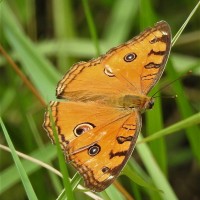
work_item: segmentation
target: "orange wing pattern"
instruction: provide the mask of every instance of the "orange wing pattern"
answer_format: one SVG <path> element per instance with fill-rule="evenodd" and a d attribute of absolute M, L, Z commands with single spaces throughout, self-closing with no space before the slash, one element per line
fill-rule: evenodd
<path fill-rule="evenodd" d="M 84 104 L 86 103 L 66 102 L 52 102 L 51 105 L 52 114 L 55 121 L 61 145 L 65 153 L 67 161 L 71 163 L 79 172 L 83 176 L 86 186 L 92 190 L 97 191 L 102 191 L 114 181 L 130 156 L 134 148 L 135 144 L 141 125 L 141 120 L 138 112 L 119 110 L 115 108 L 102 106 L 102 107 L 94 103 Z M 49 120 L 49 115 L 47 112 L 45 126 L 53 141 L 53 136 L 51 124 Z M 76 113 L 75 119 L 71 117 Z"/>
<path fill-rule="evenodd" d="M 157 82 L 160 78 L 163 72 L 169 53 L 171 45 L 171 34 L 169 25 L 165 22 L 161 21 L 152 28 L 146 30 L 126 43 L 112 49 L 102 56 L 96 59 L 91 60 L 87 62 L 82 62 L 75 64 L 59 83 L 58 85 L 56 94 L 58 98 L 64 98 L 72 100 L 91 101 L 102 99 L 118 98 L 120 94 L 146 95 Z"/>

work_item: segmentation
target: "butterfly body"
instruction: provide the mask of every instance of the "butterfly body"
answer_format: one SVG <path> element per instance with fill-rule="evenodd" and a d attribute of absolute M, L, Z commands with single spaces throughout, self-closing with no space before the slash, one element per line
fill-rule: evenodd
<path fill-rule="evenodd" d="M 121 105 L 124 109 L 127 108 L 134 108 L 140 111 L 141 112 L 143 112 L 148 109 L 151 109 L 154 101 L 153 99 L 147 96 L 140 96 L 130 95 L 126 95 L 124 96 L 118 100 L 119 104 L 119 106 Z"/>
<path fill-rule="evenodd" d="M 86 187 L 94 191 L 101 191 L 108 187 L 118 176 L 125 165 L 133 150 L 139 133 L 141 128 L 141 115 L 144 111 L 153 107 L 154 99 L 147 96 L 148 93 L 161 77 L 170 51 L 171 43 L 171 34 L 169 25 L 166 22 L 162 21 L 157 23 L 154 27 L 148 29 L 126 43 L 112 49 L 105 54 L 96 59 L 91 60 L 87 62 L 80 62 L 74 65 L 58 84 L 56 91 L 57 98 L 65 100 L 58 102 L 51 102 L 50 107 L 58 134 L 60 143 L 66 157 L 67 161 L 73 165 L 83 177 Z M 44 127 L 50 138 L 54 141 L 51 121 L 49 111 L 45 115 Z"/>

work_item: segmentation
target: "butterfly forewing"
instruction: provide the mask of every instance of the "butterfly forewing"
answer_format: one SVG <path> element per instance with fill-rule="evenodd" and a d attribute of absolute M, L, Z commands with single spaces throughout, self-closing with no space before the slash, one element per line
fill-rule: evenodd
<path fill-rule="evenodd" d="M 94 101 L 98 100 L 107 101 L 110 99 L 119 98 L 120 95 L 130 94 L 134 95 L 143 94 L 147 94 L 160 78 L 164 69 L 169 53 L 171 45 L 171 33 L 169 25 L 165 22 L 161 21 L 152 28 L 150 28 L 143 32 L 126 43 L 112 49 L 100 57 L 87 62 L 82 62 L 75 64 L 72 68 L 63 78 L 59 83 L 57 87 L 57 98 L 64 98 L 72 100 L 89 101 Z"/>
<path fill-rule="evenodd" d="M 169 54 L 171 47 L 171 31 L 169 25 L 165 22 L 159 22 L 155 28 L 155 31 L 150 34 L 149 35 L 146 39 L 146 45 L 147 45 L 151 44 L 151 48 L 147 54 L 148 55 L 141 74 L 140 77 L 141 78 L 142 92 L 146 95 L 158 81 L 160 78 L 164 70 Z"/>
<path fill-rule="evenodd" d="M 102 65 L 109 66 L 110 70 L 115 74 L 116 78 L 120 79 L 125 85 L 126 82 L 126 88 L 130 88 L 131 94 L 136 95 L 140 94 L 145 95 L 150 91 L 160 78 L 164 70 L 167 59 L 169 55 L 171 44 L 171 33 L 169 25 L 165 22 L 161 21 L 152 28 L 145 31 L 138 36 L 132 39 L 119 47 L 109 51 L 102 62 Z"/>

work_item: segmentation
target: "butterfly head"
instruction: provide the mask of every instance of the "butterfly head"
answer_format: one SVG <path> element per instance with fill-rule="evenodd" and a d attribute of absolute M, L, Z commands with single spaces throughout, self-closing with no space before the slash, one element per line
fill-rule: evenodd
<path fill-rule="evenodd" d="M 139 108 L 141 112 L 142 113 L 149 109 L 152 109 L 154 105 L 154 98 L 150 97 L 143 97 L 145 98 L 141 98 L 141 101 L 140 108 Z"/>
<path fill-rule="evenodd" d="M 152 109 L 154 105 L 154 99 L 152 98 L 151 97 L 147 103 L 146 109 Z"/>

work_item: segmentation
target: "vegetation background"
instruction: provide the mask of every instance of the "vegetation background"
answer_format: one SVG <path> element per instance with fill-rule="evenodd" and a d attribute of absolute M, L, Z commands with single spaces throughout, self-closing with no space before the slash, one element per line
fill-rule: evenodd
<path fill-rule="evenodd" d="M 1 0 L 0 5 L 0 43 L 7 53 L 15 62 L 23 74 L 34 86 L 37 92 L 46 103 L 55 98 L 55 91 L 57 83 L 73 63 L 83 60 L 88 60 L 107 51 L 112 47 L 124 42 L 136 35 L 145 28 L 161 20 L 165 20 L 170 24 L 173 36 L 178 31 L 193 9 L 200 2 L 196 0 L 169 1 L 153 0 L 103 0 L 99 1 L 85 0 L 42 0 Z M 173 47 L 165 73 L 158 86 L 154 91 L 181 76 L 190 70 L 194 71 L 191 75 L 185 76 L 161 91 L 161 96 L 178 95 L 177 99 L 163 98 L 156 98 L 155 108 L 143 115 L 143 126 L 142 133 L 144 137 L 157 133 L 160 137 L 149 142 L 138 143 L 137 148 L 124 171 L 125 176 L 120 176 L 117 183 L 98 195 L 105 199 L 180 199 L 184 200 L 191 199 L 195 200 L 200 199 L 200 155 L 199 151 L 200 139 L 200 80 L 200 9 L 198 9 Z M 45 107 L 42 103 L 29 88 L 25 82 L 11 66 L 2 54 L 0 54 L 0 115 L 16 150 L 45 162 L 59 169 L 57 158 L 56 147 L 50 144 L 50 140 L 42 128 Z M 17 171 L 18 165 L 14 163 L 11 154 L 3 149 L 3 145 L 7 145 L 5 134 L 5 129 L 0 129 L 0 199 L 5 200 L 34 198 L 34 194 L 31 198 L 26 192 Z M 25 159 L 21 159 L 23 166 L 38 199 L 64 199 L 64 197 L 58 197 L 63 188 L 61 179 L 37 163 L 32 162 Z M 94 199 L 76 188 L 73 199 Z M 70 177 L 76 172 L 68 166 Z"/>

